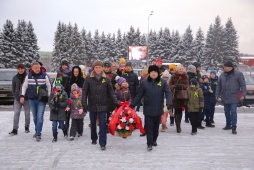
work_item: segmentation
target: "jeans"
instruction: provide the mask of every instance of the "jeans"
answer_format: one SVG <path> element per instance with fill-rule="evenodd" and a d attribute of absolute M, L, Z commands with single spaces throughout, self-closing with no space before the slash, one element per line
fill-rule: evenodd
<path fill-rule="evenodd" d="M 36 99 L 29 99 L 30 108 L 31 108 L 33 114 L 33 118 L 35 126 L 35 130 L 36 136 L 41 136 L 41 133 L 43 125 L 43 121 L 45 109 L 46 103 L 38 100 Z"/>
<path fill-rule="evenodd" d="M 207 124 L 211 123 L 211 110 L 209 109 L 205 109 L 204 108 L 203 113 L 206 117 L 205 121 L 207 122 L 205 123 L 209 123 Z"/>
<path fill-rule="evenodd" d="M 22 106 L 22 104 L 24 108 L 25 118 L 25 128 L 29 128 L 30 124 L 30 108 L 28 100 L 25 100 L 24 104 L 19 103 L 21 102 L 17 100 L 14 100 L 14 112 L 13 125 L 13 129 L 16 129 L 16 131 L 19 127 L 19 122 L 20 114 Z"/>
<path fill-rule="evenodd" d="M 66 129 L 66 128 L 64 124 L 64 121 L 59 121 L 54 120 L 53 122 L 52 120 L 52 129 L 53 135 L 57 135 L 58 133 L 57 128 L 58 130 L 58 122 L 59 122 L 59 126 L 64 132 Z"/>
<path fill-rule="evenodd" d="M 227 127 L 231 127 L 231 125 L 233 129 L 237 127 L 236 124 L 237 126 L 237 104 L 224 104 L 224 109 L 226 120 L 226 125 Z"/>
<path fill-rule="evenodd" d="M 212 99 L 210 104 L 211 112 L 210 116 L 211 114 L 210 118 L 212 122 L 214 119 L 215 108 L 216 104 L 216 100 L 213 101 Z"/>
<path fill-rule="evenodd" d="M 159 134 L 159 128 L 161 117 L 162 116 L 146 116 L 145 114 L 145 125 L 147 126 L 145 126 L 147 141 L 147 145 L 152 145 L 154 141 L 155 142 L 156 142 Z"/>
<path fill-rule="evenodd" d="M 97 132 L 96 122 L 97 116 L 98 114 L 99 122 L 99 142 L 100 146 L 106 146 L 107 142 L 107 138 L 106 131 L 107 133 L 106 122 L 106 112 L 90 112 L 89 114 L 90 118 L 91 128 L 91 139 L 92 141 L 96 141 L 98 139 Z"/>

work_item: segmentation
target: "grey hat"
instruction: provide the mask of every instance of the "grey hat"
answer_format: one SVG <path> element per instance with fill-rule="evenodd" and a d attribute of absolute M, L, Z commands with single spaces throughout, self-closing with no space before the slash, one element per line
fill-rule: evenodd
<path fill-rule="evenodd" d="M 189 65 L 187 68 L 187 72 L 191 72 L 197 69 L 196 68 L 194 65 Z"/>

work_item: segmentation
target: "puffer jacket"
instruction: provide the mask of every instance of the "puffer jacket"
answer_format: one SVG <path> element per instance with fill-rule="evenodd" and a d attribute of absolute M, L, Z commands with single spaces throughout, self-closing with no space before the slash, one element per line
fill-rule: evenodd
<path fill-rule="evenodd" d="M 108 112 L 107 100 L 109 96 L 111 98 L 114 104 L 119 104 L 114 93 L 110 78 L 103 72 L 101 78 L 98 80 L 95 76 L 95 74 L 93 70 L 89 76 L 87 76 L 87 77 L 83 87 L 82 96 L 82 103 L 84 108 L 89 110 L 91 112 Z M 87 100 L 88 98 L 88 102 Z"/>
<path fill-rule="evenodd" d="M 211 95 L 211 101 L 215 101 L 216 103 L 216 96 L 215 96 L 218 83 L 218 77 L 217 75 L 214 79 L 210 78 L 210 84 L 211 88 L 213 91 L 213 93 Z"/>
<path fill-rule="evenodd" d="M 200 108 L 204 108 L 204 101 L 202 89 L 197 86 L 195 87 L 189 87 L 187 88 L 188 98 L 189 98 L 187 104 L 188 112 L 199 112 L 199 111 Z"/>
<path fill-rule="evenodd" d="M 84 111 L 82 114 L 79 114 L 79 110 L 82 109 L 83 109 L 82 103 L 81 99 L 77 98 L 71 98 L 73 99 L 69 99 L 68 104 L 69 109 L 70 107 L 70 115 L 71 119 L 83 119 L 85 115 Z"/>
<path fill-rule="evenodd" d="M 213 94 L 209 92 L 210 87 L 211 88 L 209 83 L 202 83 L 201 82 L 200 87 L 202 90 L 204 97 L 204 109 L 210 109 L 211 99 L 211 94 Z"/>
<path fill-rule="evenodd" d="M 124 72 L 126 73 L 122 74 L 122 77 L 126 79 L 126 81 L 129 85 L 130 95 L 131 93 L 131 97 L 133 100 L 136 96 L 138 91 L 139 86 L 139 82 L 137 74 L 132 71 L 128 72 Z"/>
<path fill-rule="evenodd" d="M 117 98 L 118 101 L 121 102 L 130 101 L 131 97 L 130 92 L 127 86 L 127 88 L 120 87 L 117 83 L 115 86 L 116 87 L 115 94 Z"/>

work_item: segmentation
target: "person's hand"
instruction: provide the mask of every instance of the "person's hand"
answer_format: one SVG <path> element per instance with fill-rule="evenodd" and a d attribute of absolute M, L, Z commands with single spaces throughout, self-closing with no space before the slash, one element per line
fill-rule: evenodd
<path fill-rule="evenodd" d="M 219 96 L 216 96 L 216 100 L 219 101 Z"/>
<path fill-rule="evenodd" d="M 167 105 L 167 110 L 171 110 L 172 106 L 173 105 L 168 104 L 170 105 Z"/>
<path fill-rule="evenodd" d="M 66 107 L 65 111 L 70 111 L 70 108 L 68 107 Z"/>
<path fill-rule="evenodd" d="M 209 89 L 209 92 L 212 93 L 213 93 L 213 90 Z"/>
<path fill-rule="evenodd" d="M 174 85 L 175 90 L 176 89 L 179 89 L 180 87 L 180 85 L 178 83 Z"/>
<path fill-rule="evenodd" d="M 20 99 L 20 103 L 23 104 L 24 104 L 24 100 L 25 102 L 24 97 L 21 97 Z"/>
<path fill-rule="evenodd" d="M 88 110 L 87 109 L 86 107 L 83 107 L 83 112 L 86 114 Z"/>
<path fill-rule="evenodd" d="M 83 113 L 83 109 L 79 109 L 78 111 L 80 115 L 81 114 Z"/>
<path fill-rule="evenodd" d="M 244 96 L 241 96 L 240 99 L 240 101 L 243 101 L 244 100 Z"/>

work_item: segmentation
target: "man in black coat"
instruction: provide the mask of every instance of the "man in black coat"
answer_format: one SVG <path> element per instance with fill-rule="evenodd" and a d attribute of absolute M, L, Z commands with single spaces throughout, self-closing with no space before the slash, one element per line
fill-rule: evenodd
<path fill-rule="evenodd" d="M 107 100 L 109 96 L 110 97 L 117 108 L 119 104 L 114 93 L 110 78 L 103 72 L 103 63 L 98 60 L 93 63 L 93 67 L 94 69 L 89 76 L 87 76 L 86 80 L 83 87 L 82 98 L 82 103 L 84 112 L 90 111 L 89 115 L 91 124 L 91 136 L 92 144 L 96 145 L 97 143 L 98 136 L 97 135 L 96 122 L 97 116 L 98 114 L 99 122 L 99 143 L 101 147 L 102 151 L 106 149 L 107 136 L 106 135 L 107 130 L 106 125 L 106 112 L 108 111 Z"/>
<path fill-rule="evenodd" d="M 145 116 L 145 128 L 147 136 L 147 146 L 148 151 L 152 150 L 152 146 L 157 146 L 157 138 L 159 134 L 159 128 L 161 117 L 163 113 L 164 102 L 164 98 L 165 96 L 166 100 L 167 109 L 170 110 L 172 105 L 172 97 L 170 89 L 167 83 L 164 79 L 161 79 L 159 75 L 160 74 L 159 67 L 155 65 L 150 65 L 148 71 L 149 75 L 148 79 L 144 80 L 140 88 L 136 97 L 132 102 L 130 106 L 132 108 L 138 104 L 143 97 L 144 99 L 144 107 L 143 111 Z"/>

